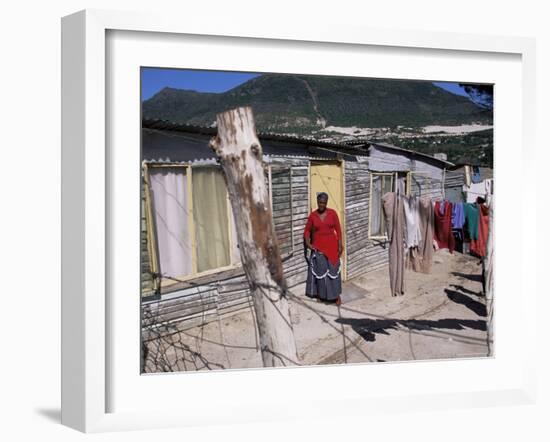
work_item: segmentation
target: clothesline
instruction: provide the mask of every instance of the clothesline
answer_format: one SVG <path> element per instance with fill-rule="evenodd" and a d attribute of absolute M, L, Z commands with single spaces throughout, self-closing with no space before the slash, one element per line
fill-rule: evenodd
<path fill-rule="evenodd" d="M 431 273 L 433 247 L 440 249 L 447 248 L 452 254 L 455 250 L 455 233 L 459 228 L 462 234 L 458 240 L 462 242 L 465 233 L 470 243 L 470 252 L 482 258 L 486 255 L 488 236 L 488 208 L 485 204 L 471 203 L 453 203 L 445 198 L 437 197 L 417 197 L 409 195 L 404 195 L 398 192 L 387 192 L 382 196 L 383 207 L 390 244 L 389 250 L 390 286 L 392 296 L 403 295 L 405 291 L 404 276 L 404 268 L 405 264 L 414 270 L 426 273 Z M 464 211 L 455 211 L 454 207 L 464 206 Z"/>

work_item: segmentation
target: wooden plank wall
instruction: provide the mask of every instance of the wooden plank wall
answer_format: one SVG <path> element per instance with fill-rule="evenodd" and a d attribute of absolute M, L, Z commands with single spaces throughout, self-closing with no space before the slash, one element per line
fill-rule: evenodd
<path fill-rule="evenodd" d="M 360 275 L 368 271 L 368 261 L 369 257 L 367 253 L 369 244 L 368 235 L 368 219 L 370 188 L 370 176 L 367 163 L 345 162 L 345 191 L 346 243 L 345 248 L 347 267 L 347 278 L 351 279 Z"/>
<path fill-rule="evenodd" d="M 345 178 L 346 182 L 346 231 L 347 243 L 346 247 L 347 261 L 347 271 L 348 279 L 352 279 L 367 273 L 388 265 L 388 243 L 384 240 L 368 240 L 368 224 L 370 193 L 370 172 L 371 162 L 369 158 L 369 164 L 360 162 L 346 162 Z M 443 195 L 443 170 L 421 161 L 409 162 L 409 168 L 426 175 L 416 175 L 415 178 L 421 189 L 420 196 L 425 196 L 435 199 L 441 199 Z M 403 156 L 381 152 L 375 160 L 376 170 L 395 171 L 392 167 L 392 157 L 397 165 L 397 169 L 402 169 L 405 165 Z"/>
<path fill-rule="evenodd" d="M 305 159 L 273 159 L 273 165 L 278 165 L 282 164 L 292 167 L 292 176 L 293 224 L 294 250 L 292 255 L 284 254 L 283 268 L 287 286 L 292 288 L 306 281 L 307 271 L 307 264 L 304 258 L 304 253 L 303 232 L 309 215 L 308 211 L 309 191 L 309 160 Z M 278 233 L 285 231 L 289 232 L 290 224 L 290 216 L 283 221 L 287 224 L 284 229 L 279 228 Z M 274 216 L 276 227 L 281 220 L 274 211 Z"/>
<path fill-rule="evenodd" d="M 386 240 L 369 240 L 368 235 L 368 223 L 370 196 L 370 175 L 369 164 L 364 162 L 345 162 L 346 200 L 346 240 L 347 275 L 349 280 L 388 265 L 388 249 Z"/>
<path fill-rule="evenodd" d="M 452 171 L 448 170 L 446 171 L 445 180 L 445 187 L 462 187 L 465 182 L 464 175 L 464 171 L 463 167 Z"/>
<path fill-rule="evenodd" d="M 146 216 L 145 193 L 145 183 L 142 177 L 141 194 L 141 206 L 140 233 L 141 273 L 141 296 L 151 296 L 154 292 L 154 284 L 152 276 L 149 253 L 148 246 Z"/>
<path fill-rule="evenodd" d="M 143 337 L 145 341 L 205 324 L 230 315 L 252 308 L 252 301 L 248 283 L 244 273 L 240 273 L 235 276 L 221 280 L 216 280 L 216 275 L 207 283 L 162 295 L 160 299 L 145 298 L 142 303 L 142 323 Z M 292 180 L 294 253 L 284 255 L 283 267 L 287 285 L 291 289 L 306 280 L 307 265 L 304 259 L 302 234 L 308 217 L 308 159 L 285 159 L 278 162 L 292 168 Z M 290 227 L 290 214 L 281 209 L 274 213 L 274 221 L 281 234 L 288 235 Z M 290 198 L 288 181 L 282 180 L 273 184 L 272 192 L 280 197 L 276 204 L 287 207 L 290 203 L 284 201 L 283 194 Z"/>
<path fill-rule="evenodd" d="M 171 326 L 162 330 L 183 330 L 213 321 L 220 317 L 224 317 L 253 307 L 246 277 L 241 273 L 226 280 L 210 282 L 173 293 L 162 295 L 161 299 L 144 300 L 142 304 L 144 337 L 152 338 L 158 335 L 157 325 L 169 321 Z M 388 243 L 383 240 L 368 240 L 368 218 L 370 191 L 370 173 L 368 163 L 347 161 L 345 167 L 346 258 L 348 279 L 352 279 L 385 266 L 388 262 Z M 294 250 L 292 254 L 285 253 L 283 265 L 287 286 L 291 289 L 305 282 L 307 270 L 303 247 L 303 231 L 308 217 L 309 185 L 309 161 L 305 159 L 295 159 L 281 158 L 271 160 L 272 165 L 292 167 L 292 185 Z M 288 181 L 279 176 L 272 182 L 274 221 L 277 233 L 281 235 L 282 242 L 287 244 L 290 225 Z M 437 198 L 442 198 L 442 179 L 418 176 L 422 189 L 422 195 Z"/>
<path fill-rule="evenodd" d="M 273 168 L 271 173 L 272 181 L 272 208 L 273 220 L 281 254 L 286 254 L 291 252 L 292 248 L 292 233 L 290 228 L 291 222 L 292 206 L 291 208 L 292 200 L 290 197 L 291 185 L 290 181 L 291 175 L 290 168 L 286 167 L 284 168 Z"/>
<path fill-rule="evenodd" d="M 435 200 L 443 198 L 443 183 L 442 179 L 435 179 L 418 175 L 414 176 L 415 181 L 420 187 L 420 192 L 415 194 L 416 196 L 433 198 Z"/>
<path fill-rule="evenodd" d="M 446 171 L 445 180 L 445 197 L 453 202 L 457 202 L 463 200 L 462 194 L 463 190 L 463 186 L 465 181 L 464 176 L 464 168 L 460 168 L 452 171 Z"/>

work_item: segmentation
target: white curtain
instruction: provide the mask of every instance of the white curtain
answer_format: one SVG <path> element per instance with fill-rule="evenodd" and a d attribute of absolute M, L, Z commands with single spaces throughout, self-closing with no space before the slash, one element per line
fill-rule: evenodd
<path fill-rule="evenodd" d="M 396 191 L 399 190 L 399 192 L 401 195 L 405 195 L 405 179 L 407 179 L 403 176 L 400 176 L 397 178 Z"/>
<path fill-rule="evenodd" d="M 150 167 L 150 177 L 152 196 L 152 202 L 158 247 L 160 271 L 164 277 L 168 276 L 178 278 L 192 273 L 192 256 L 190 234 L 189 235 L 187 178 L 186 169 L 182 167 Z"/>
<path fill-rule="evenodd" d="M 382 176 L 373 176 L 372 180 L 371 197 L 371 220 L 370 231 L 371 235 L 375 236 L 379 236 L 383 234 L 381 227 L 382 221 L 381 197 L 382 195 Z"/>

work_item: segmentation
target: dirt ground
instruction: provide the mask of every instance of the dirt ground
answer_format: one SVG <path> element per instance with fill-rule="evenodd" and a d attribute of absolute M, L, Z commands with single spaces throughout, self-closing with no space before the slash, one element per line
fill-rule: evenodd
<path fill-rule="evenodd" d="M 435 253 L 432 274 L 423 274 L 407 270 L 405 274 L 406 294 L 399 297 L 391 297 L 389 286 L 389 273 L 386 267 L 343 284 L 342 305 L 325 304 L 305 297 L 303 285 L 291 290 L 299 298 L 290 302 L 291 315 L 298 352 L 299 364 L 307 365 L 399 361 L 475 357 L 483 357 L 489 354 L 486 319 L 487 315 L 485 299 L 482 292 L 481 265 L 476 257 L 440 250 Z M 220 318 L 203 326 L 179 332 L 149 346 L 145 372 L 251 368 L 262 367 L 253 309 L 229 317 Z"/>

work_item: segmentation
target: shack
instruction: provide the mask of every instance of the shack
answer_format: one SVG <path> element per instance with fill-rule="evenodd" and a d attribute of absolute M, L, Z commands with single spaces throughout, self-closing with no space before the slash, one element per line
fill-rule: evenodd
<path fill-rule="evenodd" d="M 250 293 L 240 260 L 236 230 L 221 168 L 209 146 L 209 141 L 216 133 L 216 129 L 175 124 L 171 122 L 144 120 L 142 124 L 142 294 L 142 323 L 144 340 L 157 336 L 158 325 L 169 323 L 174 330 L 181 330 L 250 308 L 251 304 Z M 275 228 L 282 255 L 285 279 L 291 290 L 305 282 L 307 266 L 304 256 L 303 231 L 308 215 L 316 206 L 316 194 L 322 191 L 329 194 L 329 206 L 338 212 L 342 227 L 344 246 L 342 261 L 342 279 L 347 281 L 386 265 L 388 260 L 387 241 L 381 203 L 383 193 L 399 189 L 405 193 L 442 199 L 444 193 L 445 171 L 452 163 L 412 151 L 380 143 L 343 144 L 313 140 L 308 138 L 259 133 L 259 138 L 263 148 L 266 183 L 269 190 Z"/>
<path fill-rule="evenodd" d="M 462 158 L 454 166 L 450 167 L 446 174 L 445 183 L 445 191 L 447 198 L 450 201 L 455 203 L 462 202 L 472 203 L 476 201 L 477 197 L 486 197 L 494 194 L 494 188 L 493 169 L 485 166 L 479 165 L 477 162 Z"/>

